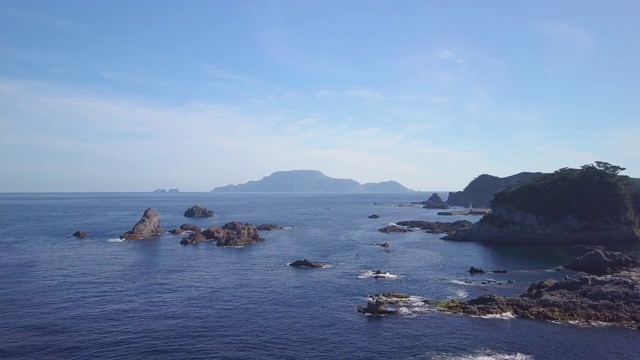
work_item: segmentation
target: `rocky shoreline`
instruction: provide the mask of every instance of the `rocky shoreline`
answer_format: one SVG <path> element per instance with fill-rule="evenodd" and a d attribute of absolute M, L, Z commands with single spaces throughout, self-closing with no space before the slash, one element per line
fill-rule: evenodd
<path fill-rule="evenodd" d="M 486 294 L 467 301 L 455 300 L 438 301 L 430 300 L 423 300 L 423 304 L 434 306 L 437 310 L 473 316 L 495 316 L 508 314 L 515 317 L 584 324 L 602 323 L 625 326 L 640 330 L 640 260 L 634 257 L 616 252 L 594 250 L 576 259 L 564 267 L 585 271 L 567 276 L 561 280 L 545 280 L 534 283 L 520 296 L 512 297 L 504 297 L 492 294 Z M 391 293 L 371 296 L 366 306 L 357 308 L 360 313 L 377 316 L 399 314 L 398 307 L 406 304 L 411 297 L 406 294 Z"/>

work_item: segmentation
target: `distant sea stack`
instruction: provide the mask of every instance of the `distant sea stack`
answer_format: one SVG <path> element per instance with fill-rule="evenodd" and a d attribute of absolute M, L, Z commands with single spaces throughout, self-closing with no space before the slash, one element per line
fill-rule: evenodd
<path fill-rule="evenodd" d="M 586 165 L 579 169 L 564 168 L 550 174 L 546 174 L 496 194 L 491 205 L 492 213 L 486 215 L 468 230 L 454 233 L 447 239 L 491 242 L 564 243 L 595 243 L 600 244 L 623 243 L 640 243 L 640 192 L 637 181 L 626 176 L 618 175 L 624 168 L 602 162 L 596 162 L 596 165 Z"/>
<path fill-rule="evenodd" d="M 331 178 L 316 170 L 293 170 L 291 171 L 282 171 L 276 172 L 257 181 L 250 181 L 244 184 L 234 185 L 229 185 L 222 187 L 217 187 L 212 191 L 217 192 L 317 192 L 360 193 L 365 192 L 388 193 L 404 193 L 413 191 L 394 181 L 389 181 L 378 183 L 359 184 L 356 180 Z"/>
<path fill-rule="evenodd" d="M 165 189 L 160 189 L 160 188 L 153 191 L 151 192 L 156 193 L 179 193 L 180 191 L 179 189 L 175 188 L 169 189 L 168 191 Z"/>
<path fill-rule="evenodd" d="M 488 207 L 495 194 L 519 183 L 533 179 L 543 175 L 543 173 L 537 172 L 522 172 L 514 175 L 502 178 L 485 174 L 479 176 L 473 180 L 465 187 L 463 191 L 450 192 L 446 202 L 449 206 L 462 206 L 467 207 L 472 204 L 475 207 Z"/>

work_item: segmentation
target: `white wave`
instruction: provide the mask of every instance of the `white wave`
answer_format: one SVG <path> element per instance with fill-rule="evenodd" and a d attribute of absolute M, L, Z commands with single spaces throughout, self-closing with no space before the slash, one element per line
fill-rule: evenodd
<path fill-rule="evenodd" d="M 507 313 L 497 314 L 492 314 L 481 316 L 479 317 L 486 319 L 515 319 L 515 316 L 510 312 L 505 312 Z"/>
<path fill-rule="evenodd" d="M 118 238 L 111 238 L 113 239 L 108 239 L 107 242 L 114 243 L 118 242 L 122 242 L 126 241 L 126 240 Z"/>
<path fill-rule="evenodd" d="M 399 275 L 389 273 L 385 272 L 381 274 L 376 274 L 376 272 L 367 270 L 368 271 L 362 271 L 358 278 L 364 279 L 365 278 L 378 278 L 391 279 L 395 279 L 399 277 Z"/>
<path fill-rule="evenodd" d="M 432 357 L 432 360 L 532 360 L 535 358 L 533 356 L 520 353 L 509 354 L 502 352 L 498 352 L 486 350 L 482 350 L 474 353 L 459 355 L 437 355 Z"/>
<path fill-rule="evenodd" d="M 462 289 L 457 289 L 453 290 L 454 294 L 456 294 L 448 297 L 450 299 L 460 299 L 465 298 L 469 296 L 468 292 Z"/>
<path fill-rule="evenodd" d="M 470 282 L 463 281 L 459 280 L 452 279 L 451 281 L 450 279 L 450 282 L 456 284 L 460 285 L 464 285 L 468 286 L 473 284 Z"/>

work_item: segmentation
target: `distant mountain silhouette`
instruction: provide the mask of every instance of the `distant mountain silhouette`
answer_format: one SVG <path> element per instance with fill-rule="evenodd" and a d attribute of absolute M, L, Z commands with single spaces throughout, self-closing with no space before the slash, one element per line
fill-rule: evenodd
<path fill-rule="evenodd" d="M 392 193 L 409 192 L 413 191 L 394 181 L 389 181 L 378 183 L 368 183 L 363 185 L 356 181 L 351 179 L 340 179 L 328 177 L 321 172 L 316 170 L 294 170 L 290 171 L 282 171 L 276 172 L 257 181 L 250 181 L 244 184 L 230 185 L 214 188 L 213 192 L 346 192 L 350 193 L 365 192 Z"/>

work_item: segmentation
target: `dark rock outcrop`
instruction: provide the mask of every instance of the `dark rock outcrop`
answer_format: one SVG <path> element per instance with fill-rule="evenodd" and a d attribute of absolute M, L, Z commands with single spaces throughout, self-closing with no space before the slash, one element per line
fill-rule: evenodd
<path fill-rule="evenodd" d="M 476 274 L 493 273 L 507 273 L 507 271 L 502 269 L 496 270 L 486 270 L 472 266 L 471 266 L 468 272 L 472 274 Z"/>
<path fill-rule="evenodd" d="M 289 264 L 289 266 L 301 268 L 322 268 L 326 267 L 326 264 L 317 262 L 313 262 L 306 259 L 302 259 L 304 260 L 297 260 Z"/>
<path fill-rule="evenodd" d="M 636 259 L 626 257 L 619 253 L 598 253 L 599 250 L 582 257 L 573 263 L 580 265 L 586 264 L 585 268 L 608 274 L 604 275 L 593 275 L 584 273 L 568 276 L 561 280 L 547 280 L 534 283 L 520 297 L 503 297 L 495 295 L 484 295 L 468 301 L 450 300 L 439 305 L 443 310 L 479 316 L 511 313 L 515 316 L 558 321 L 595 322 L 615 323 L 636 328 L 640 327 L 640 270 Z"/>
<path fill-rule="evenodd" d="M 84 238 L 89 235 L 88 234 L 86 231 L 78 230 L 72 236 L 79 238 Z"/>
<path fill-rule="evenodd" d="M 149 208 L 145 210 L 145 211 L 141 219 L 136 224 L 131 231 L 128 231 L 119 238 L 126 240 L 136 240 L 149 237 L 162 235 L 163 231 L 164 232 L 160 225 L 160 218 L 157 212 L 153 208 Z"/>
<path fill-rule="evenodd" d="M 466 220 L 458 220 L 454 222 L 434 222 L 418 220 L 412 221 L 401 221 L 396 224 L 407 227 L 412 228 L 417 228 L 425 231 L 429 233 L 437 234 L 442 233 L 452 234 L 458 231 L 469 229 L 472 225 L 472 223 Z"/>
<path fill-rule="evenodd" d="M 383 248 L 387 248 L 391 245 L 387 242 L 382 242 L 384 243 L 379 243 L 375 245 L 378 246 L 379 246 Z"/>
<path fill-rule="evenodd" d="M 188 235 L 188 236 L 181 239 L 180 244 L 186 245 L 189 244 L 196 244 L 207 241 L 209 240 L 204 236 L 201 233 L 195 232 Z"/>
<path fill-rule="evenodd" d="M 272 224 L 265 224 L 267 223 L 257 226 L 257 230 L 262 231 L 267 231 L 283 229 L 283 227 L 278 225 Z"/>
<path fill-rule="evenodd" d="M 600 275 L 607 274 L 611 274 L 629 268 L 640 267 L 640 261 L 635 257 L 617 252 L 600 250 L 594 250 L 575 259 L 570 263 L 564 266 L 569 269 L 586 272 L 590 274 Z"/>
<path fill-rule="evenodd" d="M 177 228 L 179 229 L 173 229 L 169 231 L 170 234 L 177 235 L 183 234 L 186 231 L 181 229 Z"/>
<path fill-rule="evenodd" d="M 373 219 L 381 218 L 380 217 L 380 216 L 376 214 L 371 214 L 373 215 L 368 216 L 368 218 Z"/>
<path fill-rule="evenodd" d="M 185 211 L 184 216 L 187 217 L 201 218 L 204 217 L 213 217 L 214 215 L 213 211 L 207 209 L 197 204 L 195 204 L 195 205 Z"/>
<path fill-rule="evenodd" d="M 386 233 L 402 233 L 411 232 L 412 230 L 402 227 L 395 225 L 389 225 L 385 227 L 378 229 L 379 232 Z"/>

